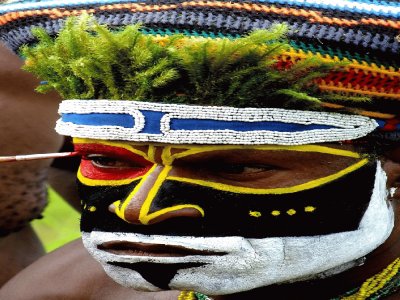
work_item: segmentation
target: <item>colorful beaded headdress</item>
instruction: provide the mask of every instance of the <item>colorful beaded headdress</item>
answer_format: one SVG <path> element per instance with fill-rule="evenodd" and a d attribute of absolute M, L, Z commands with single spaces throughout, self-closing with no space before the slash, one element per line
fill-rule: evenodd
<path fill-rule="evenodd" d="M 286 68 L 308 57 L 315 57 L 329 63 L 343 64 L 342 68 L 334 69 L 316 80 L 319 96 L 328 95 L 347 101 L 320 101 L 320 111 L 311 111 L 303 108 L 261 107 L 232 105 L 228 98 L 222 105 L 187 103 L 151 103 L 146 99 L 134 99 L 142 101 L 100 101 L 76 100 L 64 101 L 59 109 L 62 117 L 57 126 L 58 133 L 79 137 L 174 143 L 251 144 L 301 144 L 358 139 L 367 135 L 382 138 L 387 141 L 398 143 L 400 135 L 400 3 L 393 1 L 367 0 L 277 0 L 248 1 L 157 1 L 97 0 L 63 1 L 54 0 L 28 1 L 6 1 L 0 8 L 0 40 L 17 53 L 22 45 L 34 45 L 38 40 L 32 32 L 33 27 L 42 27 L 52 36 L 56 35 L 64 25 L 67 17 L 80 15 L 86 13 L 93 15 L 100 24 L 106 24 L 112 29 L 131 24 L 141 23 L 141 32 L 154 36 L 168 36 L 178 33 L 192 37 L 223 38 L 235 39 L 257 29 L 268 29 L 279 23 L 286 24 L 290 47 L 280 54 L 276 64 L 277 68 Z M 356 101 L 361 98 L 369 101 Z"/>

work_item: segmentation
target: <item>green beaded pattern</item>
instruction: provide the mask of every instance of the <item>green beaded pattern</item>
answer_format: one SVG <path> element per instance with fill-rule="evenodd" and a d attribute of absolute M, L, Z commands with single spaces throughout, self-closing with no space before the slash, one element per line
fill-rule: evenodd
<path fill-rule="evenodd" d="M 201 293 L 197 292 L 195 292 L 196 299 L 199 300 L 211 300 L 213 299 Z"/>
<path fill-rule="evenodd" d="M 365 298 L 360 298 L 360 300 L 376 300 L 383 299 L 386 297 L 394 294 L 400 290 L 400 271 L 398 271 L 395 276 L 394 276 L 380 289 L 371 295 Z M 337 300 L 346 299 L 346 298 L 356 294 L 360 289 L 360 287 L 357 287 L 343 294 L 338 297 L 332 298 L 329 300 Z"/>

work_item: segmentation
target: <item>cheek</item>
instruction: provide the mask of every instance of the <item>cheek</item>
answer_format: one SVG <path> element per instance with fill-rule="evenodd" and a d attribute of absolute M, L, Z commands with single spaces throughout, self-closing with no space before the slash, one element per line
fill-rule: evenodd
<path fill-rule="evenodd" d="M 144 166 L 139 168 L 99 168 L 92 164 L 92 161 L 84 159 L 82 159 L 80 166 L 80 171 L 83 176 L 90 179 L 99 180 L 113 180 L 134 179 L 141 176 L 148 172 L 151 167 L 151 165 Z"/>
<path fill-rule="evenodd" d="M 135 181 L 130 184 L 115 186 L 88 186 L 79 181 L 78 180 L 77 185 L 82 207 L 81 226 L 81 231 L 89 232 L 96 228 L 100 228 L 102 230 L 114 232 L 119 231 L 126 231 L 129 224 L 122 220 L 113 213 L 108 210 L 109 205 L 119 199 L 124 199 L 129 192 L 136 186 L 137 182 Z"/>

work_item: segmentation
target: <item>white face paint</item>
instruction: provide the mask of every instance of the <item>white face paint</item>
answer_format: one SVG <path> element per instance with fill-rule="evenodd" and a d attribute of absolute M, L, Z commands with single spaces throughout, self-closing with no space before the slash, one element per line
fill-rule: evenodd
<path fill-rule="evenodd" d="M 119 262 L 130 263 L 149 262 L 163 264 L 190 263 L 204 263 L 204 266 L 185 269 L 180 269 L 170 282 L 169 287 L 173 289 L 186 290 L 194 290 L 211 295 L 231 294 L 277 283 L 296 281 L 335 274 L 355 265 L 357 260 L 374 250 L 388 238 L 394 226 L 394 218 L 393 211 L 387 200 L 386 176 L 378 162 L 374 189 L 370 203 L 360 223 L 358 230 L 321 236 L 287 237 L 280 238 L 248 239 L 233 236 L 217 238 L 181 237 L 136 234 L 130 233 L 121 233 L 99 232 L 83 233 L 83 239 L 85 247 L 103 266 L 108 275 L 117 282 L 125 286 L 140 290 L 156 291 L 160 289 L 147 281 L 138 273 L 130 269 L 109 265 L 108 262 Z M 223 255 L 194 255 L 178 257 L 165 257 L 122 255 L 114 254 L 98 249 L 99 245 L 112 241 L 118 241 L 177 246 L 195 250 L 228 253 Z"/>

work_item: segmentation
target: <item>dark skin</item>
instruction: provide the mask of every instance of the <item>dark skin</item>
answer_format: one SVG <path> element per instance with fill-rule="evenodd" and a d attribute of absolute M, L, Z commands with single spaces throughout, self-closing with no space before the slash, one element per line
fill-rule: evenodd
<path fill-rule="evenodd" d="M 154 299 L 177 299 L 178 292 L 173 291 L 152 293 L 144 292 L 139 292 L 120 286 L 109 279 L 102 270 L 99 264 L 91 258 L 83 247 L 80 241 L 76 241 L 40 259 L 15 277 L 1 290 L 0 297 L 16 299 L 124 299 L 128 298 L 149 300 Z M 214 297 L 216 299 L 262 299 L 267 295 L 273 299 L 328 299 L 354 288 L 370 277 L 379 272 L 394 260 L 400 252 L 400 222 L 396 216 L 395 227 L 389 239 L 381 246 L 366 257 L 366 261 L 362 266 L 356 267 L 333 277 L 320 281 L 301 282 L 288 285 L 266 287 L 239 294 Z M 399 185 L 400 171 L 400 159 L 397 148 L 388 154 L 383 166 L 388 175 L 388 186 L 394 187 Z M 398 190 L 391 200 L 397 217 L 400 212 L 400 194 Z M 398 299 L 398 295 L 393 295 L 386 299 Z M 39 285 L 43 288 L 39 289 L 32 288 Z M 24 285 L 24 289 L 19 288 Z"/>
<path fill-rule="evenodd" d="M 230 150 L 228 151 L 213 151 L 196 154 L 177 159 L 172 163 L 173 167 L 170 172 L 171 176 L 202 179 L 240 186 L 258 188 L 272 188 L 302 184 L 310 180 L 326 176 L 354 163 L 354 159 L 347 157 L 338 158 L 325 154 L 308 153 L 300 152 L 247 150 L 247 154 L 241 150 Z M 289 285 L 274 286 L 262 288 L 234 295 L 219 297 L 223 299 L 246 299 L 260 297 L 267 295 L 290 299 L 294 297 L 324 299 L 337 296 L 361 284 L 368 278 L 379 272 L 397 258 L 400 252 L 400 224 L 397 217 L 395 228 L 386 243 L 368 255 L 365 264 L 325 280 L 315 280 L 306 283 L 302 282 Z M 383 164 L 388 177 L 388 187 L 399 187 L 400 169 L 400 162 L 399 149 L 395 148 L 388 152 Z M 146 196 L 148 188 L 153 185 L 145 183 L 127 207 L 125 215 L 126 220 L 134 224 L 139 222 L 138 218 L 140 207 L 143 202 L 142 198 Z M 123 168 L 139 168 L 135 162 L 125 158 L 112 157 L 108 160 L 93 161 L 100 169 L 103 164 L 106 169 L 114 167 Z M 150 223 L 162 222 L 166 219 L 183 216 L 200 217 L 197 211 L 189 212 L 188 208 L 158 217 Z M 400 193 L 398 189 L 391 200 L 396 216 L 399 216 L 400 210 L 398 203 L 400 199 Z M 161 168 L 163 164 L 161 158 L 162 147 L 156 147 L 155 161 Z M 342 146 L 330 145 L 328 146 L 351 151 L 351 146 Z M 227 169 L 213 168 L 217 164 L 230 165 Z M 231 166 L 236 164 L 241 167 L 241 171 Z M 115 208 L 112 204 L 109 211 L 114 212 Z M 211 169 L 206 164 L 212 160 Z M 148 182 L 155 181 L 150 176 Z"/>
<path fill-rule="evenodd" d="M 247 188 L 265 189 L 282 188 L 303 184 L 307 182 L 331 175 L 355 163 L 357 161 L 354 157 L 337 156 L 326 153 L 321 153 L 297 151 L 273 150 L 252 149 L 247 147 L 224 150 L 215 149 L 211 151 L 201 147 L 176 148 L 172 145 L 171 153 L 180 153 L 181 157 L 172 158 L 172 168 L 167 175 L 174 177 L 180 177 L 213 182 Z M 156 169 L 146 181 L 143 186 L 135 195 L 127 208 L 128 213 L 124 215 L 130 223 L 140 223 L 138 219 L 141 206 L 158 175 L 163 171 L 164 165 L 162 158 L 165 148 L 161 145 L 155 147 L 154 163 L 157 165 Z M 115 169 L 139 171 L 148 167 L 136 161 L 135 157 L 115 156 L 110 156 L 106 153 L 98 153 L 93 148 L 94 154 L 88 157 L 97 168 L 99 175 L 102 168 L 106 172 Z M 156 219 L 151 220 L 151 223 L 161 222 L 171 217 L 185 216 L 202 217 L 197 210 L 185 208 L 184 210 L 174 211 L 162 215 Z M 327 146 L 344 150 L 351 150 L 351 147 L 331 144 Z M 146 148 L 136 144 L 131 144 L 135 149 L 147 152 Z M 198 151 L 198 153 L 188 155 L 182 154 L 189 149 L 193 151 Z M 114 213 L 114 204 L 109 208 Z"/>
<path fill-rule="evenodd" d="M 31 300 L 45 300 L 61 299 L 65 300 L 80 299 L 97 299 L 101 300 L 124 299 L 153 300 L 176 300 L 179 292 L 173 291 L 158 293 L 144 293 L 120 286 L 109 278 L 100 266 L 87 252 L 79 239 L 45 256 L 34 263 L 19 274 L 0 290 L 0 299 Z M 25 288 L 20 288 L 22 284 Z M 40 286 L 40 289 L 35 287 Z"/>
<path fill-rule="evenodd" d="M 27 222 L 23 228 L 0 238 L 0 287 L 17 274 L 16 280 L 25 274 L 32 279 L 32 291 L 37 290 L 36 286 L 43 286 L 41 290 L 46 294 L 47 289 L 43 285 L 42 276 L 47 277 L 50 283 L 56 270 L 47 265 L 42 267 L 40 271 L 35 270 L 30 274 L 31 267 L 35 268 L 36 264 L 23 270 L 42 257 L 44 261 L 51 260 L 55 257 L 57 262 L 50 266 L 55 266 L 62 261 L 57 252 L 45 257 L 45 252 L 41 243 L 29 224 L 32 208 L 38 206 L 43 210 L 47 199 L 45 194 L 32 191 L 45 191 L 47 182 L 75 207 L 79 210 L 79 198 L 76 193 L 75 180 L 75 170 L 52 168 L 52 160 L 36 160 L 38 161 L 5 163 L 0 164 L 0 206 L 3 214 L 0 219 L 4 221 L 6 217 L 14 217 L 4 225 L 13 224 L 13 220 Z M 39 84 L 39 80 L 21 70 L 22 60 L 5 47 L 0 44 L 0 134 L 1 140 L 0 155 L 9 155 L 58 152 L 65 140 L 55 132 L 53 128 L 58 116 L 57 111 L 60 97 L 54 93 L 44 95 L 34 92 L 34 88 Z M 86 261 L 88 265 L 80 264 L 85 269 L 70 270 L 79 274 L 85 274 L 82 270 L 90 270 L 87 277 L 82 277 L 82 282 L 94 281 L 99 283 L 99 287 L 103 286 L 106 281 L 111 290 L 99 289 L 107 295 L 112 291 L 119 288 L 102 270 L 98 264 L 87 253 L 78 241 L 65 249 L 71 250 L 71 257 L 62 255 L 68 262 L 70 258 L 77 258 L 81 261 Z M 26 294 L 18 287 L 8 296 L 1 294 L 0 299 L 17 299 L 17 291 Z M 121 299 L 132 298 L 139 293 L 135 291 L 125 289 L 125 294 L 121 292 Z M 19 299 L 31 299 L 34 295 L 29 293 L 24 295 Z M 95 299 L 102 299 L 101 292 L 97 291 Z M 8 288 L 2 288 L 0 293 L 7 292 Z M 76 299 L 73 290 L 71 294 L 72 299 Z M 39 295 L 37 299 L 47 299 Z M 65 286 L 61 281 L 59 287 Z M 40 278 L 40 283 L 34 281 Z"/>

